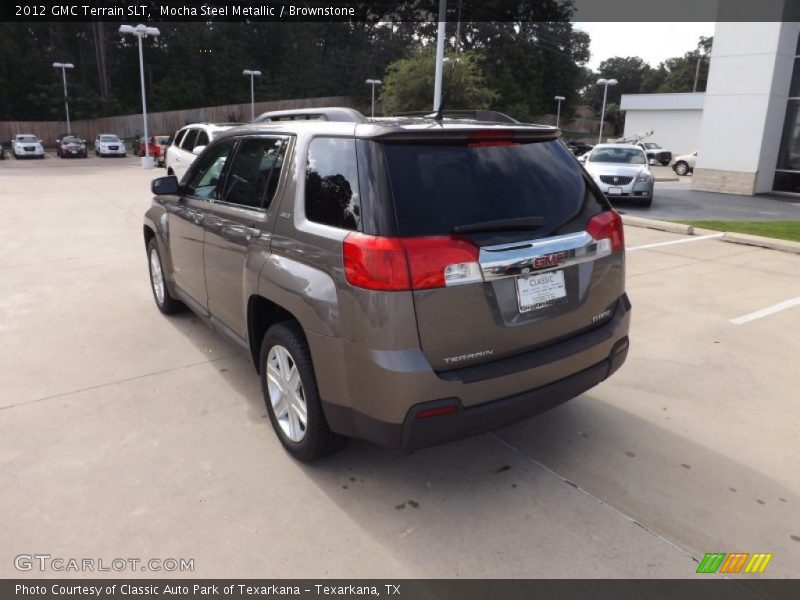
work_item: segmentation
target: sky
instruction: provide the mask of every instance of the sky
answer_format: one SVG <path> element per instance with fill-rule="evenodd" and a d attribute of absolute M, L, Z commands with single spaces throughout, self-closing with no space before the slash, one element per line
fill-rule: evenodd
<path fill-rule="evenodd" d="M 613 56 L 638 56 L 653 66 L 657 66 L 663 59 L 679 56 L 696 48 L 699 36 L 712 36 L 714 31 L 714 23 L 698 22 L 624 22 L 620 23 L 608 22 L 575 22 L 575 27 L 589 33 L 591 40 L 591 58 L 587 66 L 595 70 L 603 60 Z"/>

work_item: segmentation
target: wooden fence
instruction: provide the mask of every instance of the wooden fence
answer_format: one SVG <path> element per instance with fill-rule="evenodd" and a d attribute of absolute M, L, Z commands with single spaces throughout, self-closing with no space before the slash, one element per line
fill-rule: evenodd
<path fill-rule="evenodd" d="M 184 125 L 197 122 L 240 122 L 251 121 L 251 103 L 231 105 L 152 113 L 148 114 L 148 133 L 158 135 L 170 135 Z M 92 142 L 99 133 L 113 133 L 125 138 L 130 138 L 143 133 L 143 121 L 141 113 L 93 119 L 71 121 L 71 129 L 73 133 Z M 66 121 L 15 122 L 0 122 L 0 140 L 8 140 L 19 133 L 28 133 L 36 135 L 44 141 L 45 145 L 54 145 L 57 137 L 66 131 Z M 329 106 L 346 106 L 353 107 L 353 102 L 348 96 L 325 97 L 259 102 L 255 102 L 255 114 L 258 115 L 266 111 Z"/>

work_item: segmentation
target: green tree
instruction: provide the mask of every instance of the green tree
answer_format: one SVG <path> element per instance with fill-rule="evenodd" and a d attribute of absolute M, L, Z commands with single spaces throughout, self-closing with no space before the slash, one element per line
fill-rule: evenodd
<path fill-rule="evenodd" d="M 399 60 L 389 65 L 384 81 L 382 98 L 386 115 L 409 111 L 419 111 L 431 109 L 434 88 L 435 56 L 433 49 L 424 49 L 408 58 Z M 445 109 L 489 109 L 498 95 L 486 85 L 484 76 L 479 66 L 479 54 L 472 52 L 461 52 L 458 58 L 445 63 L 443 77 L 443 104 Z"/>
<path fill-rule="evenodd" d="M 642 92 L 643 83 L 650 75 L 653 69 L 640 57 L 612 57 L 601 62 L 597 71 L 587 85 L 584 97 L 585 102 L 599 111 L 603 100 L 603 87 L 596 84 L 597 79 L 601 78 L 618 80 L 618 85 L 608 87 L 607 103 L 620 104 L 622 94 L 633 94 Z"/>

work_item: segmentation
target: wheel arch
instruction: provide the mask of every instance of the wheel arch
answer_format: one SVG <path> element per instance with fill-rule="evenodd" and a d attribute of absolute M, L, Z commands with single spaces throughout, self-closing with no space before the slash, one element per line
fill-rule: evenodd
<path fill-rule="evenodd" d="M 256 371 L 260 373 L 260 354 L 262 341 L 267 331 L 272 325 L 285 321 L 296 321 L 305 335 L 304 328 L 297 317 L 291 312 L 277 303 L 259 294 L 254 294 L 249 297 L 247 304 L 247 337 L 252 361 Z"/>

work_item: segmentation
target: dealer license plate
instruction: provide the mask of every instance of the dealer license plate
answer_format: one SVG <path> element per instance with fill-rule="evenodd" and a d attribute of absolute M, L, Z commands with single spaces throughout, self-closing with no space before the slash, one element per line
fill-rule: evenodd
<path fill-rule="evenodd" d="M 563 270 L 549 272 L 516 278 L 519 312 L 526 312 L 547 307 L 566 297 L 565 279 Z"/>

